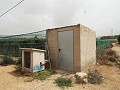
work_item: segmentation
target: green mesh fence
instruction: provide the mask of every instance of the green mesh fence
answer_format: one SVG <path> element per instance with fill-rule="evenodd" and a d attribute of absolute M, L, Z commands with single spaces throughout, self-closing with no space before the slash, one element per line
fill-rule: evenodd
<path fill-rule="evenodd" d="M 109 40 L 96 40 L 97 48 L 98 51 L 99 49 L 99 52 L 102 52 L 111 45 L 111 41 Z"/>
<path fill-rule="evenodd" d="M 21 52 L 20 48 L 32 48 L 41 49 L 45 49 L 46 35 L 46 31 L 44 30 L 42 31 L 41 31 L 30 33 L 25 34 L 15 35 L 4 37 L 0 37 L 0 55 L 5 55 L 13 57 L 16 57 L 21 56 Z"/>
<path fill-rule="evenodd" d="M 5 55 L 9 56 L 16 57 L 20 56 L 21 50 L 20 52 L 20 48 L 32 48 L 41 49 L 45 49 L 45 39 L 44 42 L 38 43 L 8 43 L 0 44 L 0 55 Z"/>

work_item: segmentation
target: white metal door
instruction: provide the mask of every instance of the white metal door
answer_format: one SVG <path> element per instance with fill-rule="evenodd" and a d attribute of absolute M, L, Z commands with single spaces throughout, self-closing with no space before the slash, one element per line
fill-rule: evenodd
<path fill-rule="evenodd" d="M 58 32 L 58 36 L 59 50 L 59 65 L 61 69 L 70 70 L 68 71 L 73 71 L 73 30 L 69 30 L 71 31 L 66 31 Z"/>

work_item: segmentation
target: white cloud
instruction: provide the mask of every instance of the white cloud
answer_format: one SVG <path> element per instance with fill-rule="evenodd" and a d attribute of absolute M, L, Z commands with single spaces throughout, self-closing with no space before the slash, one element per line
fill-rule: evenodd
<path fill-rule="evenodd" d="M 74 24 L 76 24 L 80 23 L 93 29 L 96 31 L 97 35 L 110 35 L 110 30 L 113 29 L 115 35 L 120 33 L 120 22 L 120 17 L 119 19 L 120 13 L 120 7 L 119 5 L 120 1 L 118 0 L 26 0 L 17 7 L 5 15 L 1 18 L 0 19 L 0 29 L 1 35 L 5 35 L 12 34 L 10 35 L 17 34 L 31 32 L 33 32 L 38 29 L 39 30 L 41 30 L 49 28 Z M 0 14 L 7 10 L 20 1 L 21 0 L 1 0 L 0 3 Z"/>

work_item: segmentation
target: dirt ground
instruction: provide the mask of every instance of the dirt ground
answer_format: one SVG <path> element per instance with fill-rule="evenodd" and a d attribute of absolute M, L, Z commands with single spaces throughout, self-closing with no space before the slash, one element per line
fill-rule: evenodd
<path fill-rule="evenodd" d="M 60 74 L 55 74 L 51 76 L 51 77 L 44 81 L 35 80 L 27 82 L 27 81 L 31 79 L 31 77 L 27 76 L 26 77 L 21 75 L 18 73 L 14 72 L 16 66 L 15 65 L 12 65 L 8 66 L 0 66 L 0 90 L 49 90 L 47 89 L 52 90 L 59 90 L 63 89 L 59 87 L 54 83 L 54 80 L 58 77 L 62 75 Z M 90 68 L 98 70 L 102 75 L 103 75 L 104 79 L 103 83 L 99 85 L 95 84 L 97 85 L 89 84 L 82 84 L 84 85 L 79 84 L 75 84 L 73 83 L 72 87 L 66 88 L 64 89 L 67 90 L 120 90 L 120 69 L 114 66 L 97 65 L 94 66 Z M 120 47 L 115 45 L 113 49 L 118 51 L 119 56 L 120 55 L 119 53 Z M 73 74 L 72 74 L 69 76 L 73 76 Z"/>
<path fill-rule="evenodd" d="M 47 89 L 52 90 L 60 90 L 62 89 L 58 87 L 54 82 L 54 81 L 57 77 L 61 76 L 60 74 L 56 74 L 51 76 L 51 77 L 44 81 L 34 80 L 30 82 L 25 82 L 31 78 L 29 77 L 24 77 L 14 72 L 12 71 L 14 71 L 16 66 L 15 65 L 11 65 L 9 66 L 0 66 L 0 90 L 49 90 Z M 97 69 L 102 74 L 104 78 L 104 82 L 100 85 L 95 85 L 89 84 L 79 85 L 73 84 L 73 86 L 69 88 L 65 88 L 65 90 L 120 90 L 120 69 L 119 69 L 116 67 L 112 67 L 101 65 L 99 66 L 97 66 L 91 67 Z"/>
<path fill-rule="evenodd" d="M 116 51 L 116 52 L 120 57 L 120 44 L 116 43 L 111 44 L 113 45 L 112 50 Z"/>

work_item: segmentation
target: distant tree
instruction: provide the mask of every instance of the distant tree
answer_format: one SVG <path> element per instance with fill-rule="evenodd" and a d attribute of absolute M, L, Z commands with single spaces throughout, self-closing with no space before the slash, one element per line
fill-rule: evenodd
<path fill-rule="evenodd" d="M 33 38 L 36 40 L 40 39 L 36 36 Z"/>
<path fill-rule="evenodd" d="M 117 39 L 119 35 L 115 35 L 113 36 L 103 36 L 100 38 L 101 40 L 108 39 Z"/>
<path fill-rule="evenodd" d="M 120 34 L 118 38 L 119 39 L 117 39 L 120 45 Z"/>

